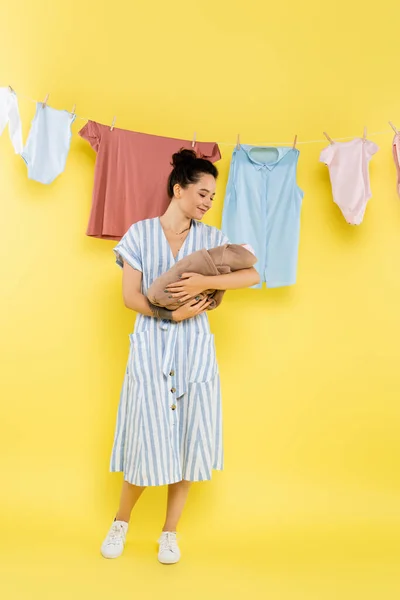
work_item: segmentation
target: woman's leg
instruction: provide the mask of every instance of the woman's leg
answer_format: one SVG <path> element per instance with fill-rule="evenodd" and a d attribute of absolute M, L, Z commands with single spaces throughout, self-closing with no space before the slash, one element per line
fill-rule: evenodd
<path fill-rule="evenodd" d="M 168 486 L 168 496 L 166 520 L 163 529 L 163 531 L 175 532 L 186 502 L 190 487 L 191 482 L 184 480 L 181 481 Z"/>
<path fill-rule="evenodd" d="M 101 552 L 104 557 L 110 559 L 119 557 L 123 552 L 129 525 L 128 526 L 132 510 L 145 488 L 133 485 L 124 480 L 121 493 L 119 508 L 117 512 L 116 517 L 101 547 Z"/>
<path fill-rule="evenodd" d="M 119 507 L 118 511 L 116 515 L 116 519 L 122 521 L 129 522 L 132 510 L 146 487 L 144 487 L 133 485 L 124 480 L 122 488 Z"/>

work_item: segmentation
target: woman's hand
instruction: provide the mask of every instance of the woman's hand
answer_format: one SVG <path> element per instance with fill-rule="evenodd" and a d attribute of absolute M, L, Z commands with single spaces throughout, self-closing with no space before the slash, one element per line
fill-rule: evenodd
<path fill-rule="evenodd" d="M 205 297 L 204 299 L 199 301 L 195 300 L 188 302 L 172 312 L 173 320 L 179 322 L 193 317 L 205 312 L 212 301 Z"/>
<path fill-rule="evenodd" d="M 170 293 L 170 297 L 174 298 L 182 302 L 186 301 L 197 296 L 207 289 L 207 277 L 196 273 L 183 273 L 179 281 L 166 286 L 166 290 Z"/>

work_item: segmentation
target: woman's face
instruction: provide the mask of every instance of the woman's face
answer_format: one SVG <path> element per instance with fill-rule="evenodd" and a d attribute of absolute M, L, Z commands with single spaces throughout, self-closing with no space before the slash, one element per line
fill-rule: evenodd
<path fill-rule="evenodd" d="M 180 208 L 186 217 L 201 220 L 208 210 L 210 210 L 215 195 L 216 181 L 212 175 L 208 174 L 202 174 L 198 182 L 183 188 L 177 184 L 174 188 L 174 193 L 179 203 Z"/>

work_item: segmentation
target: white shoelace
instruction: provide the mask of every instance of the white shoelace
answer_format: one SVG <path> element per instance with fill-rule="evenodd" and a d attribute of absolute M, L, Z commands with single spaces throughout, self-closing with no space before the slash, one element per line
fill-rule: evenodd
<path fill-rule="evenodd" d="M 176 533 L 170 532 L 164 532 L 160 538 L 159 542 L 160 544 L 160 552 L 168 551 L 175 552 L 178 550 L 177 540 L 176 537 Z"/>
<path fill-rule="evenodd" d="M 114 543 L 119 542 L 122 540 L 120 539 L 125 540 L 125 530 L 122 524 L 120 523 L 114 523 L 112 526 L 108 536 L 108 543 Z"/>

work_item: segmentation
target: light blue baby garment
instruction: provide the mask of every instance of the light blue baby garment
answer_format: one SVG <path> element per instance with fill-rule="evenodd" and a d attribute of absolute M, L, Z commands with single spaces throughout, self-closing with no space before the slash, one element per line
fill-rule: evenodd
<path fill-rule="evenodd" d="M 301 208 L 304 192 L 297 186 L 296 175 L 299 150 L 288 147 L 259 147 L 242 144 L 233 151 L 222 218 L 222 230 L 232 243 L 249 243 L 254 249 L 259 262 L 255 266 L 260 276 L 260 283 L 252 287 L 261 288 L 264 281 L 269 288 L 292 285 L 296 282 Z"/>
<path fill-rule="evenodd" d="M 50 184 L 59 175 L 63 172 L 70 147 L 71 134 L 71 125 L 77 116 L 65 110 L 58 110 L 38 102 L 36 105 L 36 110 L 34 118 L 31 123 L 31 127 L 25 147 L 21 155 L 28 167 L 28 177 L 41 183 Z"/>

